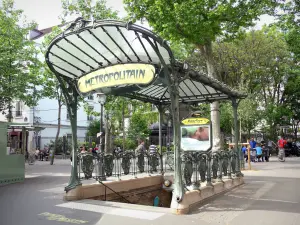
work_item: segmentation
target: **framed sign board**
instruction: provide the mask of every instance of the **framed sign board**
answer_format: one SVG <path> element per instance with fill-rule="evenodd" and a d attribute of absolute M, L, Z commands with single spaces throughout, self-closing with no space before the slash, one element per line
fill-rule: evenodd
<path fill-rule="evenodd" d="M 203 118 L 187 118 L 182 121 L 181 130 L 181 149 L 184 151 L 207 151 L 211 149 L 212 147 L 212 134 L 211 123 L 209 119 Z"/>

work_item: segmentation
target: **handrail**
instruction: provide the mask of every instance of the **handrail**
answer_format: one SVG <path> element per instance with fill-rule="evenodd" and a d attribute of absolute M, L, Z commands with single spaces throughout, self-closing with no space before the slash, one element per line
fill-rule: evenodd
<path fill-rule="evenodd" d="M 97 181 L 102 184 L 104 186 L 106 187 L 104 188 L 107 188 L 116 194 L 120 197 L 122 198 L 120 199 L 124 199 L 126 202 L 131 204 L 131 202 L 121 195 L 106 185 L 100 180 Z M 106 199 L 106 190 L 105 192 L 105 201 Z"/>

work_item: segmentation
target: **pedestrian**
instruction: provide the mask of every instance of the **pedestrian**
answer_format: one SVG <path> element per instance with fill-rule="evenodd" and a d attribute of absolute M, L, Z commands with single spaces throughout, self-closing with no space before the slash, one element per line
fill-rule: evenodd
<path fill-rule="evenodd" d="M 256 148 L 256 144 L 257 144 L 253 137 L 252 137 L 249 143 L 251 149 L 255 149 Z"/>
<path fill-rule="evenodd" d="M 286 138 L 282 136 L 280 140 L 278 142 L 278 146 L 279 150 L 278 154 L 278 158 L 280 162 L 284 162 L 285 160 L 285 150 L 284 148 L 287 143 L 288 142 L 284 139 Z"/>
<path fill-rule="evenodd" d="M 247 163 L 248 159 L 248 156 L 247 149 L 246 145 L 243 145 L 241 150 L 242 150 L 244 158 L 246 161 Z"/>
<path fill-rule="evenodd" d="M 268 146 L 263 146 L 263 155 L 266 162 L 269 162 L 270 151 Z"/>
<path fill-rule="evenodd" d="M 135 151 L 136 155 L 138 153 L 145 153 L 146 151 L 145 144 L 144 146 L 144 142 L 145 141 L 141 140 L 139 145 L 138 146 Z"/>
<path fill-rule="evenodd" d="M 261 146 L 261 144 L 257 144 L 256 149 L 255 147 L 256 151 L 256 153 L 257 157 L 256 155 L 258 162 L 261 162 L 261 158 L 263 162 L 264 161 L 263 158 L 263 154 Z"/>

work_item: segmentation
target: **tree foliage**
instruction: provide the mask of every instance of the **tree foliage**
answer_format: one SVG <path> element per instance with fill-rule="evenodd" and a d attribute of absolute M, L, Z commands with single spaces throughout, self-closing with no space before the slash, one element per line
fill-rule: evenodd
<path fill-rule="evenodd" d="M 187 43 L 192 43 L 196 45 L 204 45 L 209 42 L 217 40 L 215 39 L 220 36 L 229 37 L 235 37 L 239 32 L 241 27 L 248 27 L 253 25 L 253 20 L 256 20 L 261 15 L 267 12 L 276 5 L 276 1 L 266 0 L 238 1 L 239 0 L 225 1 L 219 1 L 215 0 L 211 1 L 199 0 L 178 0 L 174 1 L 164 0 L 125 0 L 126 8 L 129 13 L 130 17 L 134 20 L 145 18 L 153 28 L 165 38 L 172 41 L 176 41 L 181 40 Z"/>
<path fill-rule="evenodd" d="M 37 58 L 38 53 L 39 53 L 34 43 L 28 39 L 29 32 L 37 25 L 34 23 L 27 23 L 24 19 L 22 10 L 15 10 L 13 0 L 3 0 L 0 9 L 0 69 L 1 73 L 0 86 L 0 112 L 9 108 L 10 115 L 12 107 L 11 104 L 13 100 L 17 99 L 23 101 L 28 106 L 35 106 L 41 94 L 36 90 L 36 86 L 41 82 L 40 69 L 40 64 Z"/>
<path fill-rule="evenodd" d="M 94 1 L 90 0 L 78 0 L 76 1 L 62 0 L 62 6 L 63 10 L 62 19 L 64 22 L 68 16 L 71 16 L 75 14 L 79 17 L 83 17 L 85 19 L 90 19 L 92 18 L 97 20 L 108 19 L 118 19 L 118 12 L 113 10 L 110 8 L 106 6 L 106 0 L 98 0 Z"/>

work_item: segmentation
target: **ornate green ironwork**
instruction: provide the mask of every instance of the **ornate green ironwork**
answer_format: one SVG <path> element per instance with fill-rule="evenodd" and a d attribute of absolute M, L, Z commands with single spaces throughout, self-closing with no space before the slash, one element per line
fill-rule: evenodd
<path fill-rule="evenodd" d="M 109 154 L 110 155 L 105 155 L 104 158 L 104 167 L 106 176 L 112 176 L 114 165 L 114 159 L 113 155 Z"/>
<path fill-rule="evenodd" d="M 139 152 L 138 151 L 137 156 L 138 161 L 137 159 L 137 165 L 140 172 L 141 173 L 143 173 L 145 170 L 145 160 L 144 156 L 145 158 L 145 153 L 143 152 Z"/>
<path fill-rule="evenodd" d="M 157 172 L 157 168 L 159 164 L 159 154 L 156 152 L 150 152 L 148 156 L 148 158 L 150 169 L 150 173 Z"/>
<path fill-rule="evenodd" d="M 212 152 L 208 152 L 206 156 L 207 156 L 207 182 L 206 186 L 212 186 L 211 171 L 211 164 L 212 156 Z"/>
<path fill-rule="evenodd" d="M 182 160 L 183 174 L 183 179 L 185 183 L 186 186 L 190 186 L 192 183 L 193 165 L 193 158 L 191 153 L 185 153 L 181 156 Z"/>
<path fill-rule="evenodd" d="M 125 151 L 123 155 L 121 165 L 125 175 L 128 175 L 130 173 L 130 169 L 131 163 L 132 153 L 129 151 Z"/>
<path fill-rule="evenodd" d="M 224 156 L 223 151 L 219 151 L 221 152 L 218 152 L 218 167 L 217 178 L 217 182 L 223 182 L 222 178 L 223 176 L 223 164 Z"/>
<path fill-rule="evenodd" d="M 225 151 L 222 151 L 222 157 L 223 155 L 222 164 L 222 169 L 224 176 L 228 176 L 228 169 L 229 155 L 227 150 L 223 150 Z"/>
<path fill-rule="evenodd" d="M 77 166 L 78 168 L 77 149 L 77 117 L 78 95 L 79 97 L 76 87 L 75 81 L 64 77 L 64 80 L 60 75 L 55 73 L 56 76 L 60 84 L 61 89 L 65 99 L 68 113 L 70 121 L 72 133 L 72 165 L 71 174 L 68 185 L 65 187 L 65 191 L 67 192 L 72 189 L 76 188 L 77 186 L 81 185 L 81 183 L 78 176 L 78 171 Z"/>
<path fill-rule="evenodd" d="M 82 163 L 81 162 L 81 167 L 83 172 L 85 176 L 85 179 L 89 179 L 92 178 L 92 174 L 94 169 L 94 158 L 92 154 L 88 153 L 83 153 L 79 154 L 79 157 Z"/>
<path fill-rule="evenodd" d="M 213 152 L 215 153 L 212 153 L 212 165 L 213 179 L 217 179 L 219 163 L 218 164 L 219 160 L 219 154 L 217 152 Z"/>
<path fill-rule="evenodd" d="M 198 154 L 199 163 L 200 165 L 198 167 L 199 172 L 200 176 L 200 178 L 201 182 L 205 182 L 206 178 L 207 166 L 207 158 L 206 154 L 201 153 L 203 154 Z"/>

